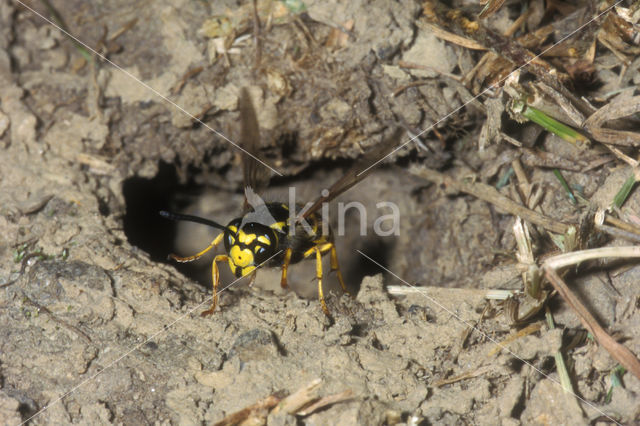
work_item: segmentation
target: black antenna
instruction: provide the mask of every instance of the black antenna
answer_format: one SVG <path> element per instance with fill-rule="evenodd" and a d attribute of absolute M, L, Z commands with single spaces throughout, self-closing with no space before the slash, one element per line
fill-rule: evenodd
<path fill-rule="evenodd" d="M 162 210 L 163 211 L 159 211 L 160 216 L 170 220 L 179 221 L 188 221 L 202 224 L 206 225 L 225 231 L 231 232 L 227 227 L 219 224 L 211 220 L 195 216 L 174 213 Z"/>

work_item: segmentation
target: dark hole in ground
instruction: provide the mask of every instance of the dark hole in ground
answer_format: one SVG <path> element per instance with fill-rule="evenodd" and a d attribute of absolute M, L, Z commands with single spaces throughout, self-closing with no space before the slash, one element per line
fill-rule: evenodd
<path fill-rule="evenodd" d="M 159 170 L 154 178 L 150 179 L 135 177 L 129 179 L 124 182 L 123 191 L 126 203 L 126 213 L 124 219 L 124 231 L 130 243 L 148 253 L 153 261 L 167 262 L 167 256 L 172 252 L 175 235 L 175 224 L 161 217 L 158 211 L 168 209 L 171 204 L 173 194 L 181 189 L 173 166 L 166 163 L 160 163 Z"/>
<path fill-rule="evenodd" d="M 124 219 L 124 231 L 129 243 L 148 253 L 152 261 L 170 264 L 191 279 L 207 287 L 211 287 L 210 278 L 210 272 L 206 272 L 201 264 L 196 265 L 192 263 L 180 264 L 169 258 L 169 254 L 176 253 L 177 222 L 164 218 L 158 213 L 163 210 L 180 213 L 193 199 L 198 197 L 202 191 L 202 186 L 193 183 L 179 184 L 175 166 L 161 161 L 156 176 L 150 179 L 138 177 L 133 177 L 125 181 L 123 185 L 123 192 L 126 204 L 126 213 Z"/>
<path fill-rule="evenodd" d="M 355 248 L 373 260 L 371 260 L 360 254 L 356 257 L 357 261 L 350 265 L 345 272 L 345 280 L 349 283 L 353 283 L 358 287 L 353 289 L 355 294 L 359 289 L 359 286 L 365 276 L 372 276 L 381 273 L 386 274 L 386 271 L 374 262 L 374 261 L 386 268 L 388 266 L 392 252 L 395 246 L 395 239 L 388 237 L 383 238 L 375 235 L 371 235 L 359 240 Z"/>
<path fill-rule="evenodd" d="M 171 264 L 187 276 L 205 286 L 210 287 L 210 261 L 196 265 L 191 263 L 181 264 L 169 259 L 167 255 L 177 252 L 175 245 L 177 234 L 177 223 L 159 216 L 161 209 L 180 213 L 187 207 L 186 202 L 192 202 L 202 194 L 205 188 L 194 183 L 180 185 L 173 165 L 161 162 L 156 176 L 150 179 L 146 178 L 134 177 L 125 181 L 123 188 L 126 204 L 126 213 L 124 219 L 124 230 L 129 242 L 149 254 L 151 259 L 155 261 Z M 359 250 L 386 268 L 395 247 L 395 237 L 377 237 L 370 228 L 367 236 L 359 236 L 357 230 L 358 224 L 354 224 L 352 233 L 349 229 L 346 236 L 334 236 L 339 245 L 338 256 L 342 272 L 351 293 L 356 295 L 363 277 L 385 272 L 382 268 L 355 251 Z M 292 186 L 312 184 L 317 185 L 317 172 L 330 170 L 335 179 L 339 178 L 344 170 L 348 169 L 351 162 L 316 163 L 305 170 L 298 176 L 272 179 L 270 188 L 282 190 Z M 220 265 L 223 279 L 228 268 L 224 265 Z M 276 198 L 286 203 L 286 196 Z M 328 186 L 333 182 L 327 182 L 320 185 Z M 330 275 L 326 265 L 325 275 Z M 303 204 L 311 200 L 300 200 Z M 313 262 L 312 258 L 302 262 Z M 365 189 L 363 184 L 360 189 Z"/>

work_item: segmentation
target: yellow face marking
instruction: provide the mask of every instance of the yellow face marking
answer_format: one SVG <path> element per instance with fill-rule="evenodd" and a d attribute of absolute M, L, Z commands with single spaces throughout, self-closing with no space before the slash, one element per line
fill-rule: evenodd
<path fill-rule="evenodd" d="M 256 269 L 255 266 L 240 267 L 233 263 L 233 261 L 231 257 L 229 257 L 228 261 L 230 269 L 233 274 L 233 275 L 237 276 L 236 272 L 239 268 L 241 274 L 240 276 L 244 277 L 252 272 Z"/>
<path fill-rule="evenodd" d="M 270 239 L 263 235 L 259 235 L 261 236 L 258 236 L 257 240 L 267 246 L 271 245 L 271 243 Z"/>
<path fill-rule="evenodd" d="M 256 268 L 255 266 L 247 266 L 249 267 L 242 268 L 242 275 L 243 277 L 253 272 Z"/>
<path fill-rule="evenodd" d="M 261 249 L 265 249 L 262 246 L 258 245 L 257 244 L 254 248 L 254 251 L 257 255 L 258 253 Z"/>
<path fill-rule="evenodd" d="M 244 268 L 254 263 L 254 256 L 250 249 L 247 248 L 243 249 L 236 245 L 235 245 L 230 248 L 229 254 L 230 256 L 230 264 L 231 262 L 235 265 L 244 269 Z M 234 268 L 230 268 L 234 271 L 235 272 Z"/>
<path fill-rule="evenodd" d="M 233 275 L 236 275 L 236 271 L 237 267 L 233 262 L 232 258 L 230 257 L 228 257 L 228 261 L 229 267 Z"/>
<path fill-rule="evenodd" d="M 228 226 L 228 229 L 234 233 L 234 234 L 237 233 L 237 227 L 235 225 L 232 225 Z"/>
<path fill-rule="evenodd" d="M 270 225 L 270 228 L 275 229 L 281 232 L 283 232 L 283 229 L 285 225 L 285 222 L 283 221 L 279 221 L 281 222 L 272 223 L 274 224 Z"/>
<path fill-rule="evenodd" d="M 283 208 L 288 211 L 289 209 L 289 208 L 286 204 L 282 203 L 284 204 L 281 204 L 282 208 Z"/>
<path fill-rule="evenodd" d="M 246 233 L 242 230 L 240 230 L 238 234 L 238 239 L 240 243 L 246 244 L 250 244 L 256 239 L 256 235 L 254 234 L 248 234 Z"/>

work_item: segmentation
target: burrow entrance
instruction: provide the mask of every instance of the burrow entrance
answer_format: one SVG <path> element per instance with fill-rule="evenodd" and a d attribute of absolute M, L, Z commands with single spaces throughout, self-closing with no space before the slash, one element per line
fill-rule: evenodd
<path fill-rule="evenodd" d="M 202 216 L 225 225 L 233 218 L 241 216 L 244 197 L 241 191 L 213 189 L 195 183 L 193 178 L 187 179 L 187 184 L 180 184 L 174 165 L 162 162 L 153 178 L 131 177 L 124 182 L 123 191 L 126 203 L 126 213 L 124 219 L 124 231 L 130 243 L 148 253 L 152 260 L 173 265 L 185 275 L 207 287 L 211 286 L 210 268 L 214 253 L 205 255 L 202 259 L 192 263 L 181 264 L 169 259 L 168 254 L 175 253 L 184 256 L 194 254 L 206 247 L 220 231 L 200 224 L 170 221 L 160 216 L 159 211 L 165 210 Z M 364 277 L 382 272 L 380 268 L 355 251 L 359 250 L 386 266 L 396 245 L 396 239 L 392 237 L 378 237 L 371 232 L 364 236 L 359 235 L 359 217 L 356 210 L 347 211 L 345 234 L 335 236 L 341 268 L 346 282 L 352 292 L 356 293 Z M 317 187 L 320 182 L 332 182 L 340 177 L 349 164 L 322 162 L 314 165 L 295 177 L 273 179 L 263 198 L 269 201 L 288 202 L 289 187 L 295 187 L 297 199 L 304 203 L 313 199 L 321 189 Z M 302 295 L 315 297 L 315 261 L 304 260 L 291 268 L 293 288 Z M 280 268 L 263 268 L 258 275 L 279 284 Z M 220 265 L 222 284 L 234 280 L 226 265 Z M 352 195 L 361 197 L 368 190 L 363 182 Z M 324 283 L 336 289 L 337 281 L 332 273 Z M 325 256 L 324 274 L 329 274 L 329 256 Z M 337 210 L 335 201 L 330 204 L 332 213 Z M 335 235 L 337 227 L 332 217 L 332 229 Z M 223 253 L 224 248 L 220 247 L 216 253 Z"/>

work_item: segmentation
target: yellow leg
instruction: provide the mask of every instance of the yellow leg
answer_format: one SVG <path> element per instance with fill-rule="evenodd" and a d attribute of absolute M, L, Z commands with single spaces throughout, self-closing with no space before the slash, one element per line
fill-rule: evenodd
<path fill-rule="evenodd" d="M 325 301 L 323 293 L 322 280 L 322 252 L 316 245 L 315 249 L 316 255 L 316 275 L 318 282 L 318 295 L 319 299 L 322 309 L 326 316 L 331 317 Z"/>
<path fill-rule="evenodd" d="M 316 255 L 316 277 L 318 281 L 318 293 L 320 304 L 325 315 L 330 316 L 330 314 L 325 301 L 323 293 L 322 280 L 323 273 L 322 268 L 322 255 L 331 250 L 331 262 L 332 270 L 337 270 L 339 275 L 338 276 L 342 288 L 346 291 L 346 287 L 343 282 L 342 277 L 337 264 L 337 256 L 335 253 L 335 245 L 331 242 L 330 242 L 315 246 L 306 251 L 303 256 L 305 258 L 311 256 L 315 251 Z"/>
<path fill-rule="evenodd" d="M 214 259 L 212 263 L 212 276 L 213 294 L 211 308 L 201 313 L 201 317 L 212 315 L 217 305 L 218 301 L 217 289 L 219 284 L 219 269 L 217 263 L 220 262 L 228 262 L 230 258 L 226 255 L 217 255 Z"/>
<path fill-rule="evenodd" d="M 287 273 L 289 265 L 291 260 L 292 254 L 292 250 L 293 249 L 289 248 L 285 251 L 285 254 L 282 267 L 281 286 L 283 288 L 287 288 L 288 285 L 287 280 Z"/>
<path fill-rule="evenodd" d="M 331 268 L 331 272 L 336 271 L 337 277 L 340 284 L 342 288 L 345 293 L 350 295 L 349 291 L 348 291 L 343 279 L 338 263 L 337 252 L 334 244 L 331 244 L 330 252 Z"/>
<path fill-rule="evenodd" d="M 321 254 L 325 254 L 327 252 L 333 247 L 333 243 L 328 242 L 330 243 L 325 243 L 319 244 L 309 249 L 303 254 L 303 258 L 306 258 L 315 253 L 317 248 L 319 250 Z"/>
<path fill-rule="evenodd" d="M 339 267 L 336 248 L 334 242 L 328 242 L 318 246 L 322 254 L 324 254 L 330 251 L 331 268 L 331 272 L 335 271 L 337 275 L 338 280 L 344 292 L 350 295 L 345 284 Z M 313 248 L 304 253 L 304 257 L 307 257 L 313 253 L 314 249 Z"/>
<path fill-rule="evenodd" d="M 190 262 L 199 258 L 218 245 L 222 240 L 224 236 L 224 233 L 220 233 L 211 243 L 210 245 L 200 252 L 194 255 L 186 257 L 182 257 L 172 254 L 168 257 L 182 263 Z"/>

